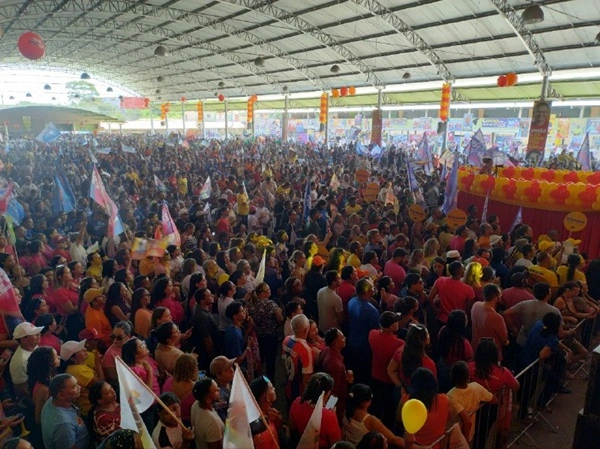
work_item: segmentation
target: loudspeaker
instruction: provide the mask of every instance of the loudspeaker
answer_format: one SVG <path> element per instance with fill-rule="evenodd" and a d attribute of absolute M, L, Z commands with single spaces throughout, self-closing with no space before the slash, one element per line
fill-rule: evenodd
<path fill-rule="evenodd" d="M 585 400 L 584 410 L 583 411 L 584 415 L 594 414 L 600 417 L 600 346 L 597 346 L 592 353 L 591 369 L 590 370 L 587 390 Z"/>

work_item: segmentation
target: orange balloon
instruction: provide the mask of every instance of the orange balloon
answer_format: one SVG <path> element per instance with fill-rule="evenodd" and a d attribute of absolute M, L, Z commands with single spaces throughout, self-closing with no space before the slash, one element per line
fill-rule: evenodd
<path fill-rule="evenodd" d="M 340 91 L 337 89 L 333 89 L 332 92 L 332 97 L 334 98 L 338 98 L 340 95 Z"/>
<path fill-rule="evenodd" d="M 349 87 L 349 94 L 351 95 L 355 95 L 356 93 L 356 88 L 354 86 L 350 86 L 352 87 Z"/>
<path fill-rule="evenodd" d="M 518 81 L 518 77 L 516 73 L 512 72 L 506 74 L 506 85 L 509 86 L 514 86 Z"/>

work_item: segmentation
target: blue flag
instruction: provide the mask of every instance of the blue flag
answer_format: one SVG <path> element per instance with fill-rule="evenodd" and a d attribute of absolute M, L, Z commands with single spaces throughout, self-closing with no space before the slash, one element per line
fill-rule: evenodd
<path fill-rule="evenodd" d="M 522 223 L 522 207 L 520 206 L 514 219 L 510 228 L 510 232 L 512 232 L 515 228 L 517 225 Z"/>
<path fill-rule="evenodd" d="M 488 189 L 486 197 L 484 203 L 482 213 L 482 217 L 481 222 L 482 224 L 487 222 L 488 206 L 489 202 L 490 190 L 492 189 Z"/>
<path fill-rule="evenodd" d="M 371 156 L 378 159 L 381 158 L 383 151 L 380 146 L 376 145 L 371 149 L 370 154 Z"/>
<path fill-rule="evenodd" d="M 58 215 L 62 212 L 68 213 L 75 209 L 75 205 L 68 194 L 61 181 L 58 175 L 56 173 L 54 177 L 53 202 L 53 214 Z"/>
<path fill-rule="evenodd" d="M 442 206 L 442 211 L 446 214 L 450 211 L 456 208 L 457 204 L 458 188 L 458 162 L 459 158 L 455 154 L 454 159 L 451 171 L 448 178 L 445 189 L 445 197 L 444 202 Z"/>
<path fill-rule="evenodd" d="M 359 142 L 356 145 L 356 153 L 359 155 L 365 155 L 367 154 L 367 150 L 364 145 Z"/>
<path fill-rule="evenodd" d="M 42 131 L 36 138 L 37 141 L 44 143 L 50 143 L 56 140 L 60 136 L 60 132 L 54 124 L 50 122 Z"/>
<path fill-rule="evenodd" d="M 414 172 L 414 168 L 412 164 L 407 159 L 407 175 L 408 185 L 411 192 L 413 192 L 419 189 L 419 185 Z"/>
<path fill-rule="evenodd" d="M 483 134 L 480 128 L 474 135 L 467 146 L 465 152 L 467 155 L 467 163 L 471 165 L 478 166 L 482 166 L 482 160 L 485 154 L 486 150 L 486 146 Z"/>
<path fill-rule="evenodd" d="M 589 144 L 589 133 L 586 133 L 578 154 L 577 158 L 577 162 L 581 165 L 581 170 L 591 170 L 591 160 Z"/>
<path fill-rule="evenodd" d="M 418 145 L 417 150 L 415 154 L 417 160 L 421 162 L 426 162 L 423 168 L 427 176 L 430 176 L 433 170 L 432 161 L 432 156 L 430 147 L 428 141 L 427 135 L 428 134 L 424 133 L 422 138 Z"/>

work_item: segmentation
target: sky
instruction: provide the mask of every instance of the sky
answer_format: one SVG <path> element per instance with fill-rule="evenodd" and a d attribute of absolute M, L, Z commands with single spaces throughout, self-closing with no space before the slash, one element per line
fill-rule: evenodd
<path fill-rule="evenodd" d="M 22 101 L 26 101 L 38 104 L 68 104 L 67 91 L 64 85 L 70 81 L 76 81 L 80 79 L 80 74 L 57 69 L 51 70 L 26 70 L 0 66 L 0 105 L 8 106 L 17 104 Z M 93 73 L 89 73 L 91 79 L 87 81 L 95 85 L 101 97 L 135 96 L 133 92 L 125 89 L 107 80 L 95 79 Z M 51 90 L 44 90 L 45 83 L 51 85 Z M 109 86 L 113 88 L 113 92 L 105 91 Z M 27 92 L 32 94 L 31 98 L 26 97 Z M 52 100 L 53 96 L 57 100 Z M 12 95 L 14 99 L 10 99 Z"/>

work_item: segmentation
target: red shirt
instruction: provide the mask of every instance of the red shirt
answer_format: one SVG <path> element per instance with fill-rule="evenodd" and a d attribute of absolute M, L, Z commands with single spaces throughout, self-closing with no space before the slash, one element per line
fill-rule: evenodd
<path fill-rule="evenodd" d="M 497 393 L 505 386 L 511 389 L 517 389 L 518 382 L 509 370 L 498 365 L 493 364 L 489 378 L 485 379 L 478 377 L 476 371 L 476 365 L 475 361 L 468 362 L 468 364 L 471 381 L 475 381 L 484 387 L 493 394 Z"/>
<path fill-rule="evenodd" d="M 58 313 L 62 315 L 67 315 L 64 305 L 69 301 L 73 306 L 77 308 L 78 304 L 79 295 L 76 291 L 67 287 L 61 287 L 52 291 L 53 299 L 53 303 L 56 307 Z"/>
<path fill-rule="evenodd" d="M 430 445 L 445 433 L 447 423 L 450 404 L 449 403 L 449 398 L 444 394 L 437 394 L 433 402 L 430 410 L 428 410 L 427 418 L 424 425 L 415 435 L 415 440 L 418 445 L 426 446 Z M 402 405 L 409 399 L 410 399 L 408 395 L 403 395 L 402 400 Z M 434 446 L 435 449 L 439 448 L 439 444 Z"/>
<path fill-rule="evenodd" d="M 474 300 L 475 296 L 473 288 L 465 284 L 459 280 L 455 280 L 448 277 L 441 277 L 435 281 L 434 286 L 437 290 L 440 301 L 440 306 L 438 312 L 438 319 L 444 323 L 447 322 L 449 313 L 455 310 L 459 309 L 466 312 L 467 308 L 467 303 Z"/>
<path fill-rule="evenodd" d="M 493 338 L 498 348 L 498 360 L 502 362 L 502 349 L 508 339 L 508 335 L 506 325 L 502 316 L 491 307 L 487 307 L 484 302 L 478 302 L 473 305 L 471 312 L 472 330 L 472 347 L 476 350 L 479 343 L 482 338 Z"/>
<path fill-rule="evenodd" d="M 173 322 L 179 325 L 182 323 L 185 317 L 184 310 L 182 304 L 170 297 L 167 297 L 160 301 L 157 306 L 167 307 L 170 311 L 172 316 Z"/>
<path fill-rule="evenodd" d="M 336 415 L 333 411 L 323 407 L 321 423 L 321 429 L 319 439 L 319 449 L 329 449 L 332 445 L 341 440 L 341 432 Z M 289 414 L 289 422 L 293 424 L 299 435 L 301 436 L 306 428 L 315 408 L 307 402 L 302 402 L 299 396 L 292 404 Z"/>
<path fill-rule="evenodd" d="M 389 384 L 393 384 L 387 372 L 388 365 L 393 356 L 399 348 L 404 347 L 405 342 L 401 340 L 394 334 L 387 334 L 378 329 L 374 329 L 369 332 L 368 339 L 372 352 L 372 377 L 377 380 Z"/>
<path fill-rule="evenodd" d="M 398 295 L 400 289 L 406 277 L 406 272 L 402 266 L 390 259 L 385 265 L 384 270 L 384 275 L 389 277 L 394 281 L 395 288 L 390 290 L 391 294 Z"/>
<path fill-rule="evenodd" d="M 346 375 L 346 369 L 343 356 L 338 352 L 327 347 L 320 353 L 317 365 L 317 370 L 324 372 L 332 376 L 334 382 L 334 386 L 332 390 L 332 395 L 337 397 L 338 401 L 336 405 L 336 413 L 340 423 L 344 415 L 346 399 L 348 394 L 348 387 Z"/>
<path fill-rule="evenodd" d="M 411 379 L 404 374 L 402 366 L 402 357 L 404 345 L 397 349 L 392 358 L 395 360 L 398 365 L 398 369 L 399 377 L 401 381 L 404 385 L 406 387 L 410 386 Z M 435 364 L 432 359 L 425 355 L 424 355 L 421 361 L 421 367 L 428 369 L 432 372 L 435 378 L 437 379 L 437 369 Z"/>
<path fill-rule="evenodd" d="M 503 290 L 502 295 L 500 302 L 505 305 L 506 310 L 520 302 L 525 300 L 534 299 L 533 295 L 529 290 L 522 288 L 513 287 Z"/>
<path fill-rule="evenodd" d="M 301 339 L 297 339 L 293 336 L 289 336 L 284 339 L 282 346 L 282 356 L 284 360 L 287 374 L 286 391 L 286 396 L 292 400 L 298 397 L 304 392 L 305 386 L 303 380 L 303 374 L 312 374 L 314 371 L 312 350 L 305 340 Z"/>

